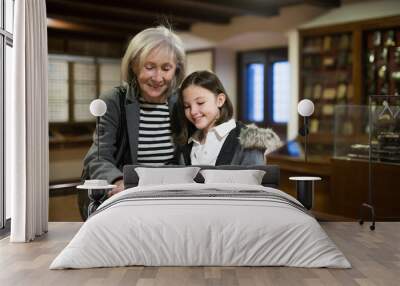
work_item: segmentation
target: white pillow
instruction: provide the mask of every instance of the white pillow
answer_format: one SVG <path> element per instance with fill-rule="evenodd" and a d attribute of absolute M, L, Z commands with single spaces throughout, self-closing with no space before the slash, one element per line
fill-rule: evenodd
<path fill-rule="evenodd" d="M 204 178 L 206 183 L 229 183 L 244 184 L 257 185 L 261 185 L 263 177 L 266 172 L 262 170 L 229 170 L 209 169 L 201 170 L 200 172 Z"/>
<path fill-rule="evenodd" d="M 193 179 L 195 178 L 197 174 L 200 169 L 199 167 L 191 167 L 173 168 L 159 167 L 161 168 L 153 167 L 149 168 L 143 167 L 138 167 L 134 169 L 138 175 L 139 179 L 138 186 L 155 185 L 174 184 L 195 183 Z"/>

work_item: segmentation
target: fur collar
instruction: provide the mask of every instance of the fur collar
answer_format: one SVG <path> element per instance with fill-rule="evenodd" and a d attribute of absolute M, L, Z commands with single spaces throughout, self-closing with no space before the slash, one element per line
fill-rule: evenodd
<path fill-rule="evenodd" d="M 240 133 L 239 140 L 241 146 L 245 149 L 256 149 L 265 150 L 265 154 L 268 154 L 274 151 L 283 145 L 283 144 L 279 137 L 273 130 L 269 128 L 266 129 L 262 128 L 258 128 L 255 124 L 251 124 L 246 126 L 246 128 L 242 128 Z"/>

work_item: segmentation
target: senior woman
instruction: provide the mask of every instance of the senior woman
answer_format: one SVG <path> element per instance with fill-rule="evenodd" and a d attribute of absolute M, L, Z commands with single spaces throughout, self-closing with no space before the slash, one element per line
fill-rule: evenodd
<path fill-rule="evenodd" d="M 100 120 L 99 128 L 100 138 L 100 159 L 97 159 L 98 146 L 95 139 L 84 160 L 84 177 L 92 179 L 104 179 L 117 186 L 109 193 L 112 195 L 123 190 L 122 167 L 126 164 L 144 164 L 161 165 L 168 164 L 173 159 L 174 147 L 172 140 L 170 116 L 176 101 L 175 92 L 182 80 L 185 72 L 185 54 L 182 42 L 176 34 L 164 26 L 146 29 L 134 37 L 130 42 L 121 63 L 122 77 L 124 84 L 99 97 L 106 102 L 107 112 Z"/>

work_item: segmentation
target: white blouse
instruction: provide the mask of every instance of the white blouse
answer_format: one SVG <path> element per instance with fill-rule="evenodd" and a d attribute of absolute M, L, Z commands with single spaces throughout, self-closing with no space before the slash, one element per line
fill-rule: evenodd
<path fill-rule="evenodd" d="M 210 129 L 205 138 L 204 143 L 201 144 L 198 139 L 201 131 L 197 131 L 190 139 L 189 137 L 188 143 L 193 142 L 193 145 L 190 156 L 192 165 L 215 165 L 217 158 L 224 143 L 230 131 L 236 127 L 236 123 L 234 119 L 230 119 L 230 120 L 221 124 Z"/>

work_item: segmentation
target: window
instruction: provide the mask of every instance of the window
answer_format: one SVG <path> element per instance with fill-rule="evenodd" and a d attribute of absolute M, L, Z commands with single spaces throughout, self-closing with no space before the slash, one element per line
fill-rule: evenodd
<path fill-rule="evenodd" d="M 91 115 L 89 110 L 89 106 L 92 100 L 96 98 L 98 93 L 96 89 L 97 85 L 96 80 L 96 64 L 93 62 L 84 63 L 86 62 L 76 62 L 72 64 L 73 75 L 73 79 L 72 83 L 73 87 L 73 112 L 72 110 L 73 118 L 74 122 L 83 122 L 94 121 L 95 118 Z"/>
<path fill-rule="evenodd" d="M 5 116 L 5 100 L 10 93 L 12 88 L 11 83 L 12 70 L 14 62 L 12 57 L 13 39 L 14 2 L 14 0 L 0 0 L 0 77 L 0 152 L 0 229 L 4 230 L 7 220 L 7 228 L 9 228 L 9 220 L 11 216 L 11 208 L 10 210 L 11 203 L 10 198 L 11 198 L 10 194 L 6 192 L 5 185 L 5 166 L 4 155 L 6 151 L 4 148 L 5 144 L 5 124 L 4 120 Z"/>
<path fill-rule="evenodd" d="M 276 62 L 272 64 L 272 72 L 271 76 L 272 80 L 272 104 L 273 102 L 272 111 L 272 119 L 274 123 L 287 124 L 289 120 L 290 81 L 290 74 L 289 65 L 288 61 L 283 61 L 281 62 Z"/>
<path fill-rule="evenodd" d="M 286 136 L 286 128 L 289 116 L 290 86 L 289 70 L 290 68 L 287 59 L 287 48 L 281 48 L 279 49 L 269 49 L 257 51 L 241 52 L 238 56 L 238 70 L 239 74 L 238 83 L 238 119 L 246 123 L 254 123 L 262 127 L 272 127 L 279 135 L 283 140 Z"/>
<path fill-rule="evenodd" d="M 90 57 L 66 56 L 62 55 L 49 55 L 49 123 L 64 123 L 69 124 L 94 122 L 95 118 L 89 113 L 89 106 L 92 100 L 98 97 L 101 93 L 114 87 L 120 85 L 120 64 L 119 60 L 111 59 L 102 59 Z"/>
<path fill-rule="evenodd" d="M 258 63 L 252 63 L 247 65 L 246 70 L 246 99 L 247 99 L 246 118 L 249 121 L 256 122 L 260 122 L 264 121 L 264 64 Z"/>
<path fill-rule="evenodd" d="M 49 118 L 49 122 L 64 122 L 68 121 L 68 92 L 69 94 L 68 85 L 69 80 L 68 75 L 68 62 L 60 60 L 54 59 L 49 59 L 48 78 L 48 96 L 49 106 L 48 104 L 49 112 L 48 116 Z"/>
<path fill-rule="evenodd" d="M 106 61 L 108 60 L 103 60 L 101 64 L 100 62 L 99 68 L 100 86 L 100 94 L 101 94 L 111 89 L 117 85 L 121 82 L 120 77 L 120 64 L 118 61 L 116 64 L 115 60 Z"/>

